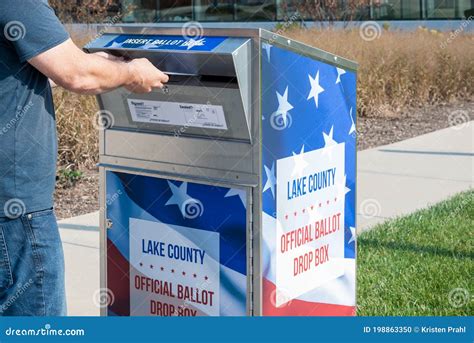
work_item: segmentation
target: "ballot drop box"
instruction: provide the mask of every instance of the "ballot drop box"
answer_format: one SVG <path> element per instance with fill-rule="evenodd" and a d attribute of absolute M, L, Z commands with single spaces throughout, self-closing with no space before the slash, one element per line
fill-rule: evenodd
<path fill-rule="evenodd" d="M 171 77 L 165 88 L 144 95 L 122 88 L 98 96 L 100 130 L 101 283 L 103 315 L 134 316 L 312 316 L 354 315 L 356 300 L 355 282 L 356 172 L 356 63 L 268 31 L 257 29 L 205 29 L 192 37 L 180 28 L 160 28 L 156 26 L 110 26 L 84 48 L 88 53 L 103 51 L 127 59 L 146 58 Z"/>

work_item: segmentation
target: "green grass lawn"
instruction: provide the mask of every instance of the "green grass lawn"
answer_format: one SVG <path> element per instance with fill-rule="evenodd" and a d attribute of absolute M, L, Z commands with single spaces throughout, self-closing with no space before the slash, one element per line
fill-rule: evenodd
<path fill-rule="evenodd" d="M 456 196 L 448 200 L 405 217 L 395 219 L 379 225 L 370 231 L 361 234 L 358 238 L 357 256 L 358 260 L 357 282 L 358 298 L 358 315 L 403 316 L 415 316 L 438 315 L 443 316 L 474 315 L 474 190 Z"/>

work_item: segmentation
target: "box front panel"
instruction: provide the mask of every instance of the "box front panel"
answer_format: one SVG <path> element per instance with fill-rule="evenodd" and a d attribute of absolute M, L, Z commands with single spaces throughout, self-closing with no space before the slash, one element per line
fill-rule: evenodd
<path fill-rule="evenodd" d="M 355 119 L 356 107 L 356 74 L 352 71 L 341 69 L 265 42 L 262 46 L 262 153 L 262 180 L 263 286 L 262 305 L 264 315 L 298 315 L 305 316 L 328 315 L 353 315 L 355 308 L 355 234 L 356 139 Z"/>
<path fill-rule="evenodd" d="M 107 284 L 109 300 L 108 314 L 127 316 L 237 316 L 247 315 L 247 213 L 246 206 L 247 192 L 242 190 L 112 171 L 106 171 L 106 201 L 109 226 L 107 233 Z"/>

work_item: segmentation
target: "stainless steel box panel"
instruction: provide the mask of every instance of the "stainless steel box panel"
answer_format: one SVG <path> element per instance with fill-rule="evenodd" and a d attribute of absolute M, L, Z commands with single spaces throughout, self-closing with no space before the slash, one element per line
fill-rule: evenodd
<path fill-rule="evenodd" d="M 238 173 L 257 174 L 257 169 L 253 160 L 252 145 L 241 142 L 233 142 L 187 137 L 178 137 L 167 135 L 160 135 L 120 130 L 107 130 L 105 133 L 105 156 L 111 156 L 132 159 L 136 161 L 151 161 L 179 165 L 221 170 L 227 173 L 231 172 Z"/>

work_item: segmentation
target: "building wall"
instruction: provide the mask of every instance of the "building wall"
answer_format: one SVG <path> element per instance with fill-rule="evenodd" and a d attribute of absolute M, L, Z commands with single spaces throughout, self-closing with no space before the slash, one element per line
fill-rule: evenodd
<path fill-rule="evenodd" d="M 347 18 L 348 13 L 346 4 L 352 0 L 340 0 L 341 10 L 335 11 L 317 11 L 304 0 L 119 0 L 124 15 L 123 22 L 183 22 L 191 20 L 204 21 L 224 21 L 228 22 L 239 21 L 243 22 L 250 21 L 279 21 L 291 16 L 297 9 L 304 20 L 331 20 Z M 465 19 L 465 10 L 474 9 L 474 0 L 366 0 L 366 4 L 353 14 L 351 19 L 364 20 L 419 20 L 442 19 Z"/>
<path fill-rule="evenodd" d="M 403 20 L 391 21 L 389 26 L 390 30 L 411 31 L 415 31 L 420 27 L 424 27 L 428 29 L 433 29 L 445 32 L 452 32 L 459 31 L 470 34 L 474 32 L 473 19 L 469 20 Z M 280 22 L 270 21 L 249 22 L 206 22 L 202 23 L 202 27 L 217 28 L 260 28 L 270 30 L 274 30 Z M 98 32 L 102 32 L 104 26 L 108 26 L 111 24 L 87 24 L 71 23 L 65 25 L 68 31 L 78 36 L 95 36 Z M 143 25 L 153 25 L 157 27 L 175 27 L 182 28 L 185 23 L 181 22 L 159 22 L 154 24 L 127 23 L 122 25 L 140 26 Z M 358 28 L 363 22 L 359 21 L 355 21 L 348 24 L 344 22 L 334 22 L 332 26 L 339 29 L 348 28 Z M 324 27 L 327 23 L 309 21 L 304 23 L 307 28 L 316 27 Z M 377 21 L 381 27 L 388 21 Z"/>

